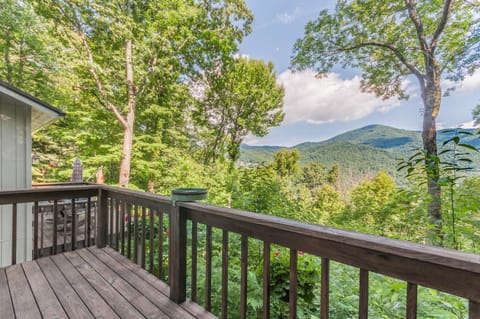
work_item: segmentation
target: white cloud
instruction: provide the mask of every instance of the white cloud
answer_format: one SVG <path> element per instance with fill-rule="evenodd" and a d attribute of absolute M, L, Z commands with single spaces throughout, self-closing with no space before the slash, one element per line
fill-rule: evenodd
<path fill-rule="evenodd" d="M 480 89 L 480 70 L 476 70 L 472 75 L 466 77 L 459 87 L 459 91 L 463 91 L 464 92 L 469 91 L 476 90 Z"/>
<path fill-rule="evenodd" d="M 466 76 L 465 78 L 462 82 L 458 83 L 448 79 L 442 79 L 441 86 L 444 91 L 450 88 L 454 88 L 454 92 L 459 92 L 464 93 L 469 92 L 480 89 L 480 69 L 478 70 L 477 70 L 471 75 Z"/>
<path fill-rule="evenodd" d="M 277 13 L 276 16 L 276 21 L 282 24 L 292 24 L 296 19 L 302 15 L 302 11 L 301 8 L 297 7 L 296 7 L 293 12 L 289 13 L 286 12 L 282 13 Z"/>
<path fill-rule="evenodd" d="M 436 129 L 438 130 L 442 130 L 448 128 L 448 126 L 443 122 L 437 122 L 436 125 Z"/>
<path fill-rule="evenodd" d="M 360 89 L 360 84 L 361 78 L 357 76 L 351 79 L 342 79 L 339 75 L 334 73 L 322 78 L 316 78 L 312 71 L 308 71 L 293 73 L 290 71 L 286 71 L 279 75 L 278 81 L 285 86 L 284 110 L 286 115 L 284 124 L 289 124 L 299 122 L 306 122 L 316 124 L 332 122 L 343 122 L 355 120 L 362 118 L 376 111 L 385 112 L 399 105 L 398 100 L 394 100 L 384 101 L 373 94 L 363 93 Z"/>
<path fill-rule="evenodd" d="M 475 122 L 473 119 L 472 121 L 466 122 L 461 124 L 459 127 L 465 129 L 470 129 L 479 128 L 479 127 Z"/>

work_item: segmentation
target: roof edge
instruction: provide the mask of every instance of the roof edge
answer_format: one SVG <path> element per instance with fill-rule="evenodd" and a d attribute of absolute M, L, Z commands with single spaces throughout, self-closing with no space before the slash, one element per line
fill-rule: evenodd
<path fill-rule="evenodd" d="M 8 83 L 2 80 L 0 80 L 0 92 L 6 93 L 6 94 L 31 106 L 45 113 L 49 113 L 54 116 L 59 117 L 64 117 L 66 114 L 59 109 L 39 99 L 24 91 L 19 89 Z M 3 88 L 8 91 L 1 90 Z M 26 102 L 29 101 L 30 103 Z"/>

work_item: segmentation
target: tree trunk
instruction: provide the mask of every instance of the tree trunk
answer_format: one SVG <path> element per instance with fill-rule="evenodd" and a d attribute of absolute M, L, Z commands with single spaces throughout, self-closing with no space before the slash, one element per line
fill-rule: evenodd
<path fill-rule="evenodd" d="M 126 120 L 130 123 L 127 127 L 124 127 L 124 136 L 123 141 L 122 158 L 120 166 L 119 186 L 127 188 L 129 183 L 130 174 L 131 160 L 133 141 L 133 121 Z"/>
<path fill-rule="evenodd" d="M 125 47 L 126 67 L 126 76 L 128 100 L 128 113 L 126 117 L 126 122 L 124 125 L 124 135 L 122 157 L 120 168 L 119 186 L 127 188 L 129 183 L 131 164 L 131 160 L 133 141 L 135 113 L 135 90 L 133 74 L 132 47 L 132 41 L 127 39 Z"/>
<path fill-rule="evenodd" d="M 422 95 L 424 106 L 424 112 L 422 136 L 424 151 L 426 152 L 425 163 L 427 178 L 427 190 L 431 197 L 431 201 L 428 208 L 428 217 L 431 228 L 429 239 L 434 244 L 441 245 L 443 239 L 442 222 L 441 199 L 441 188 L 439 184 L 440 172 L 436 135 L 436 120 L 439 111 L 441 100 L 440 76 L 435 65 L 431 65 L 427 70 L 426 84 Z"/>

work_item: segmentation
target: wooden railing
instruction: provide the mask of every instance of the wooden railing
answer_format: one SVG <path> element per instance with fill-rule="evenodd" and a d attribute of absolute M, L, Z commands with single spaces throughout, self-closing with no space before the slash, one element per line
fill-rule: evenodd
<path fill-rule="evenodd" d="M 179 304 L 188 298 L 195 302 L 200 301 L 206 310 L 212 310 L 212 291 L 220 290 L 221 305 L 217 315 L 226 319 L 229 311 L 229 263 L 235 255 L 240 259 L 239 318 L 247 318 L 249 250 L 249 238 L 262 241 L 263 295 L 262 318 L 270 318 L 271 246 L 277 245 L 288 249 L 290 254 L 288 299 L 289 318 L 295 318 L 297 313 L 298 265 L 299 252 L 321 257 L 321 272 L 318 316 L 323 319 L 329 318 L 330 290 L 330 264 L 334 261 L 357 268 L 359 275 L 358 318 L 368 318 L 370 273 L 378 273 L 407 282 L 405 318 L 411 319 L 417 316 L 417 294 L 419 285 L 469 299 L 469 319 L 480 319 L 480 256 L 456 251 L 303 223 L 281 218 L 198 203 L 177 203 L 173 206 L 169 197 L 99 185 L 82 185 L 4 192 L 0 192 L 0 205 L 12 207 L 13 217 L 18 203 L 31 203 L 34 217 L 33 258 L 95 244 L 101 248 L 108 245 L 169 284 L 171 299 Z M 53 229 L 57 229 L 60 203 L 64 205 L 67 199 L 72 218 L 70 234 L 61 238 L 52 234 L 53 241 L 50 247 L 42 241 L 42 202 L 48 201 L 53 215 Z M 213 287 L 213 255 L 218 249 L 221 253 L 221 282 L 219 287 Z M 230 251 L 229 241 L 234 236 L 240 236 L 239 252 Z M 84 204 L 82 210 L 86 214 L 84 225 L 78 226 L 78 201 Z M 204 261 L 203 286 L 199 287 L 199 259 Z M 15 242 L 16 218 L 12 217 L 13 234 L 11 241 Z M 15 263 L 16 247 L 12 245 L 12 263 Z M 205 230 L 200 241 L 199 228 Z M 201 288 L 204 295 L 197 295 Z M 221 232 L 219 236 L 212 235 Z"/>

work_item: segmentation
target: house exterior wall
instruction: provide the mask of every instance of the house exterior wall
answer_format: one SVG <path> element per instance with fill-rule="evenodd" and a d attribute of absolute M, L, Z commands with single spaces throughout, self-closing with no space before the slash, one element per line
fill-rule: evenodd
<path fill-rule="evenodd" d="M 24 104 L 5 95 L 0 94 L 0 190 L 26 188 L 30 188 L 32 179 L 31 172 L 31 107 Z M 31 259 L 32 245 L 32 214 L 31 205 L 22 204 L 17 206 L 17 262 Z M 11 205 L 4 205 L 0 207 L 0 266 L 9 265 L 11 262 L 12 238 L 12 210 Z"/>

